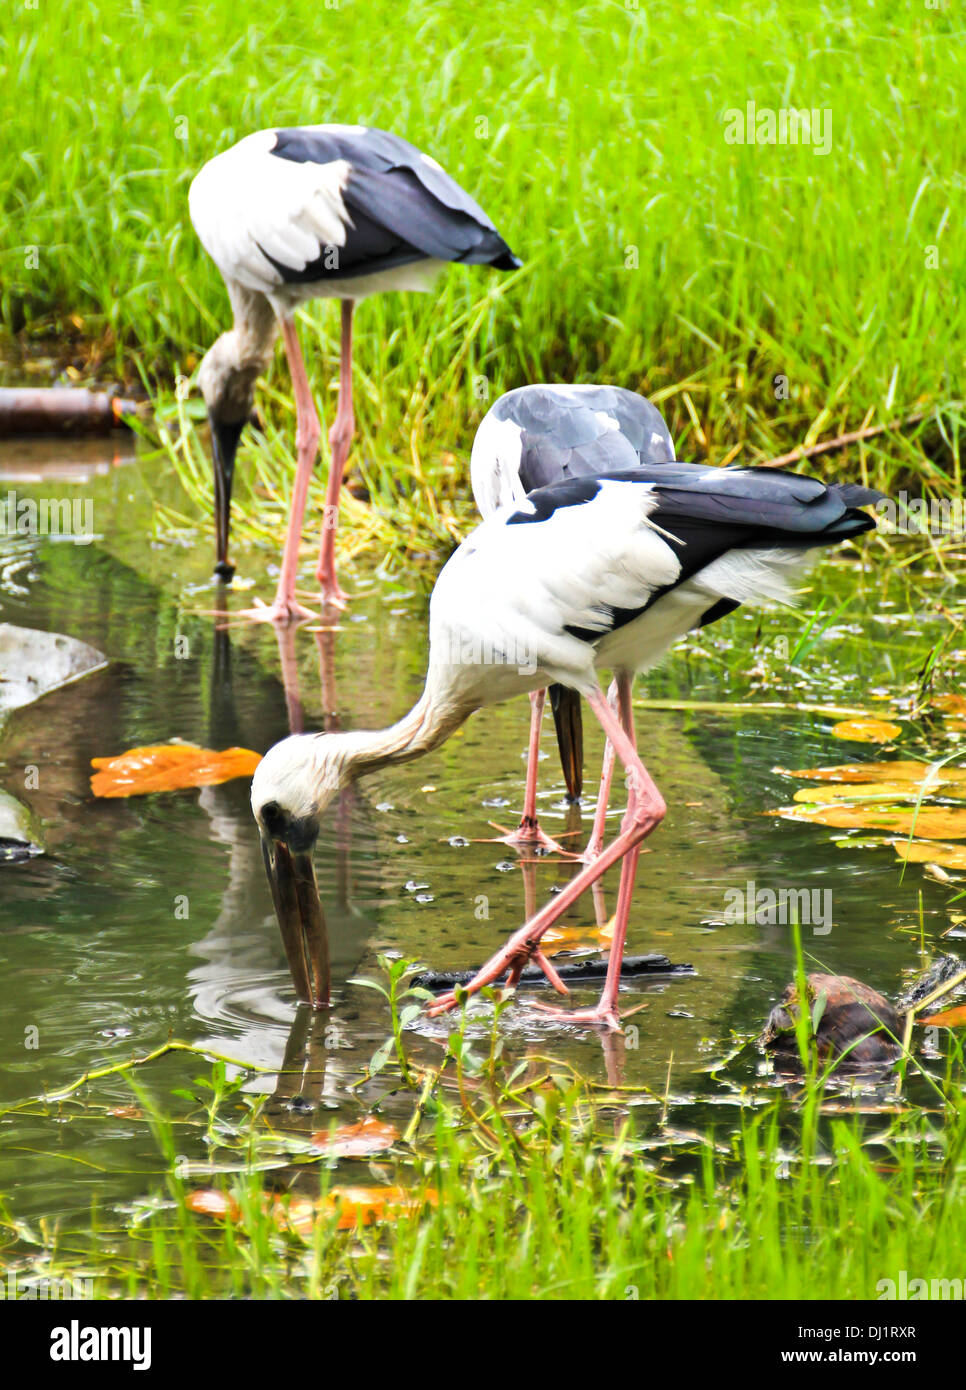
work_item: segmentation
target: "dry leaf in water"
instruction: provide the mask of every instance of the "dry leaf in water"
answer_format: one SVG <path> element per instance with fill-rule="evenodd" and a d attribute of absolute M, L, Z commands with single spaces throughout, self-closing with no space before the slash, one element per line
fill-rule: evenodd
<path fill-rule="evenodd" d="M 430 1188 L 419 1198 L 406 1188 L 371 1186 L 332 1187 L 325 1198 L 311 1199 L 298 1197 L 290 1199 L 275 1198 L 271 1208 L 273 1217 L 280 1226 L 303 1236 L 311 1235 L 317 1218 L 337 1214 L 337 1230 L 353 1229 L 357 1224 L 369 1225 L 379 1221 L 394 1220 L 415 1214 L 425 1204 L 436 1205 L 438 1199 L 436 1191 Z"/>
<path fill-rule="evenodd" d="M 250 750 L 235 747 L 219 752 L 188 744 L 176 743 L 138 747 L 116 756 L 92 759 L 92 765 L 96 770 L 91 779 L 91 790 L 96 797 L 113 798 L 147 794 L 222 783 L 238 777 L 251 776 L 260 761 L 260 755 Z"/>
<path fill-rule="evenodd" d="M 791 770 L 780 768 L 774 770 L 781 775 L 824 782 L 861 784 L 870 783 L 922 783 L 932 771 L 932 765 L 919 761 L 898 760 L 894 761 L 859 763 L 822 768 Z M 966 782 L 966 768 L 947 765 L 935 770 L 928 780 L 928 786 Z"/>
<path fill-rule="evenodd" d="M 792 820 L 809 822 L 841 829 L 879 829 L 929 840 L 952 840 L 966 838 L 966 808 L 930 807 L 886 809 L 876 806 L 832 805 L 797 805 L 770 811 L 765 814 Z"/>
<path fill-rule="evenodd" d="M 951 1027 L 956 1027 L 966 1025 L 966 1005 L 960 1005 L 936 1015 L 922 1017 L 918 1020 L 919 1024 Z"/>
<path fill-rule="evenodd" d="M 932 864 L 947 868 L 966 870 L 966 845 L 957 845 L 915 840 L 890 840 L 896 854 L 907 862 L 916 863 Z"/>
<path fill-rule="evenodd" d="M 830 730 L 833 736 L 841 739 L 860 742 L 877 743 L 892 742 L 902 734 L 902 728 L 896 724 L 876 719 L 850 719 L 837 724 Z"/>
<path fill-rule="evenodd" d="M 398 1137 L 398 1131 L 394 1126 L 371 1117 L 367 1117 L 357 1123 L 344 1125 L 330 1131 L 318 1131 L 312 1135 L 312 1145 L 331 1156 L 342 1157 L 363 1157 L 389 1149 Z"/>
<path fill-rule="evenodd" d="M 918 799 L 919 787 L 913 782 L 884 782 L 860 784 L 836 783 L 823 786 L 802 788 L 794 793 L 794 802 L 813 804 L 832 804 L 846 802 L 891 802 Z"/>
<path fill-rule="evenodd" d="M 966 697 L 952 693 L 934 696 L 930 703 L 930 707 L 941 712 L 946 720 L 947 728 L 959 731 L 966 730 Z"/>
<path fill-rule="evenodd" d="M 404 1187 L 369 1187 L 333 1187 L 324 1198 L 313 1199 L 299 1196 L 284 1197 L 278 1196 L 266 1200 L 266 1211 L 280 1229 L 305 1237 L 311 1236 L 318 1218 L 337 1214 L 337 1228 L 341 1230 L 353 1229 L 357 1224 L 367 1225 L 384 1220 L 393 1220 L 414 1214 L 427 1204 L 435 1206 L 439 1200 L 435 1189 L 428 1189 L 418 1197 Z M 222 1192 L 212 1189 L 203 1189 L 190 1192 L 185 1201 L 189 1209 L 199 1214 L 238 1222 L 242 1210 L 235 1201 Z"/>
<path fill-rule="evenodd" d="M 240 1217 L 240 1210 L 237 1204 L 224 1193 L 213 1189 L 203 1189 L 190 1192 L 186 1198 L 186 1204 L 189 1209 L 199 1214 L 220 1218 L 230 1217 L 233 1221 Z"/>

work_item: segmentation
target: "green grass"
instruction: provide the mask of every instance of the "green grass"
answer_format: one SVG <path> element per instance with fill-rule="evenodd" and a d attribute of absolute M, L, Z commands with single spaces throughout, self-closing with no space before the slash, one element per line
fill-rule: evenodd
<path fill-rule="evenodd" d="M 799 1030 L 805 1070 L 784 1094 L 747 1086 L 734 1094 L 737 1115 L 702 1135 L 682 1126 L 674 1104 L 645 1088 L 590 1083 L 548 1056 L 505 1061 L 498 1004 L 488 1042 L 456 1028 L 436 1069 L 423 1069 L 407 1051 L 405 962 L 394 962 L 394 1031 L 369 1064 L 410 1100 L 410 1122 L 388 1152 L 336 1167 L 309 1149 L 306 1136 L 266 1123 L 261 1101 L 243 1094 L 244 1072 L 228 1082 L 223 1061 L 162 1104 L 142 1076 L 131 1083 L 143 1116 L 155 1134 L 164 1179 L 121 1227 L 98 1212 L 86 1229 L 26 1225 L 5 1208 L 0 1221 L 0 1250 L 19 1277 L 93 1278 L 93 1296 L 417 1299 L 876 1299 L 882 1279 L 960 1279 L 966 1227 L 966 1116 L 963 1045 L 948 1033 L 944 1060 L 927 1074 L 908 1056 L 894 1079 L 852 1094 L 816 1061 L 807 1024 Z M 341 1230 L 326 1199 L 336 1185 L 400 1185 L 410 1197 L 398 1218 Z M 188 1195 L 213 1186 L 234 1209 L 231 1220 L 194 1214 Z M 321 1214 L 295 1228 L 296 1209 L 317 1200 Z M 928 1101 L 924 1109 L 903 1100 L 910 1086 Z M 186 1164 L 185 1142 L 204 1157 Z"/>
<path fill-rule="evenodd" d="M 410 518 L 404 534 L 444 536 L 466 509 L 465 447 L 489 400 L 510 386 L 539 379 L 606 380 L 649 392 L 667 411 L 683 457 L 756 459 L 845 429 L 925 411 L 928 422 L 908 440 L 887 436 L 848 464 L 887 485 L 911 478 L 944 493 L 960 489 L 963 242 L 963 19 L 956 6 L 800 4 L 793 19 L 781 4 L 718 6 L 699 0 L 662 10 L 611 3 L 560 6 L 414 2 L 405 14 L 387 0 L 343 0 L 337 8 L 293 0 L 240 16 L 236 6 L 96 1 L 57 12 L 14 7 L 0 41 L 0 101 L 6 138 L 0 151 L 0 316 L 21 342 L 75 340 L 78 367 L 141 377 L 162 402 L 226 321 L 227 299 L 187 220 L 187 183 L 206 158 L 250 130 L 275 123 L 345 120 L 384 125 L 430 150 L 478 197 L 527 264 L 513 277 L 453 269 L 437 297 L 391 296 L 364 305 L 358 317 L 356 384 L 360 463 L 378 516 L 367 524 L 386 542 L 385 517 Z M 791 105 L 832 111 L 831 150 L 726 144 L 725 112 L 751 101 L 775 109 Z M 267 433 L 245 445 L 279 501 L 292 467 L 292 412 L 287 377 L 277 370 L 261 401 Z M 304 335 L 315 390 L 330 415 L 334 393 L 336 312 L 324 304 L 306 311 Z M 773 378 L 788 376 L 788 399 L 776 399 Z"/>

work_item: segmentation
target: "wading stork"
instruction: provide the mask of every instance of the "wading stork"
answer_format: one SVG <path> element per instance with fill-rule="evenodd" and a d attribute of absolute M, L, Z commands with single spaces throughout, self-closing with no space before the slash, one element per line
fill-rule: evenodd
<path fill-rule="evenodd" d="M 503 394 L 488 411 L 477 431 L 471 453 L 471 485 L 478 510 L 485 520 L 508 503 L 518 502 L 534 490 L 559 481 L 674 461 L 674 444 L 666 424 L 658 409 L 636 392 L 607 385 L 532 384 Z M 536 791 L 540 735 L 546 697 L 549 693 L 567 794 L 575 802 L 582 791 L 582 717 L 579 693 L 559 684 L 530 693 L 531 718 L 524 806 L 519 827 L 503 839 L 513 846 L 535 845 L 551 851 L 561 848 L 540 829 L 536 811 Z M 589 849 L 599 851 L 613 758 L 608 744 L 602 781 L 602 806 Z"/>
<path fill-rule="evenodd" d="M 206 163 L 189 190 L 189 210 L 196 233 L 225 280 L 235 322 L 205 354 L 197 374 L 211 425 L 214 476 L 217 576 L 229 581 L 235 571 L 228 554 L 232 478 L 238 441 L 251 413 L 256 380 L 267 368 L 280 330 L 292 378 L 296 412 L 296 475 L 281 570 L 273 604 L 250 610 L 245 617 L 283 622 L 313 614 L 295 599 L 296 569 L 309 483 L 321 430 L 293 320 L 297 306 L 317 297 L 341 300 L 341 342 L 338 405 L 329 434 L 331 458 L 317 576 L 323 602 L 343 607 L 345 597 L 336 579 L 334 549 L 340 491 L 354 427 L 352 392 L 352 319 L 354 302 L 384 290 L 430 290 L 445 261 L 485 265 L 508 271 L 521 265 L 479 205 L 431 158 L 398 136 L 363 126 L 320 125 L 257 131 Z"/>
<path fill-rule="evenodd" d="M 270 748 L 254 774 L 251 799 L 281 932 L 298 996 L 318 1008 L 329 1002 L 324 925 L 312 860 L 320 813 L 343 786 L 373 770 L 421 756 L 438 746 L 480 707 L 557 683 L 585 697 L 628 774 L 628 806 L 618 835 L 551 900 L 514 933 L 465 988 L 470 995 L 502 977 L 513 987 L 532 958 L 560 992 L 568 992 L 540 948 L 544 932 L 610 865 L 623 861 L 605 988 L 596 1008 L 562 1015 L 569 1020 L 618 1027 L 617 995 L 639 845 L 665 815 L 665 805 L 637 752 L 631 707 L 632 677 L 655 662 L 676 638 L 745 604 L 786 600 L 809 550 L 843 541 L 875 527 L 874 519 L 858 509 L 879 499 L 875 491 L 767 469 L 730 469 L 671 463 L 560 481 L 503 506 L 469 535 L 439 574 L 430 605 L 430 648 L 425 690 L 411 711 L 388 729 L 293 736 Z M 599 669 L 612 669 L 617 679 L 616 712 L 601 691 Z M 430 1012 L 450 1010 L 457 1000 L 452 992 L 437 999 Z"/>

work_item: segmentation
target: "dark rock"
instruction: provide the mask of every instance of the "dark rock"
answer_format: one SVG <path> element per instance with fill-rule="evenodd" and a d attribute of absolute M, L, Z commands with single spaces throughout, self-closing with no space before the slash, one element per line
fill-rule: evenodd
<path fill-rule="evenodd" d="M 823 1061 L 843 1057 L 848 1067 L 867 1067 L 892 1063 L 900 1054 L 905 1019 L 885 997 L 866 984 L 847 976 L 812 973 L 807 976 L 809 1015 L 814 1012 L 817 1001 L 824 995 L 824 1005 L 813 1036 L 818 1056 Z M 759 1040 L 763 1046 L 784 1061 L 798 1063 L 799 1054 L 795 1028 L 799 1012 L 798 988 L 792 983 L 787 986 L 780 1000 L 772 1010 Z"/>

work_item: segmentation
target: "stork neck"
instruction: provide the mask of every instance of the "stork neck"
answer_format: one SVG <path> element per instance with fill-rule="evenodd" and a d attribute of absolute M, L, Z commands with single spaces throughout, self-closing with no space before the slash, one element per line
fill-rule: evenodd
<path fill-rule="evenodd" d="M 325 736 L 338 741 L 337 752 L 341 763 L 342 781 L 350 781 L 385 766 L 415 759 L 441 745 L 469 716 L 477 706 L 436 697 L 428 683 L 423 694 L 411 710 L 396 723 L 380 731 L 356 731 Z"/>
<path fill-rule="evenodd" d="M 264 295 L 233 282 L 229 286 L 229 293 L 233 314 L 233 344 L 237 370 L 255 369 L 257 374 L 264 370 L 270 360 L 275 340 L 279 330 L 278 320 L 271 304 Z"/>

